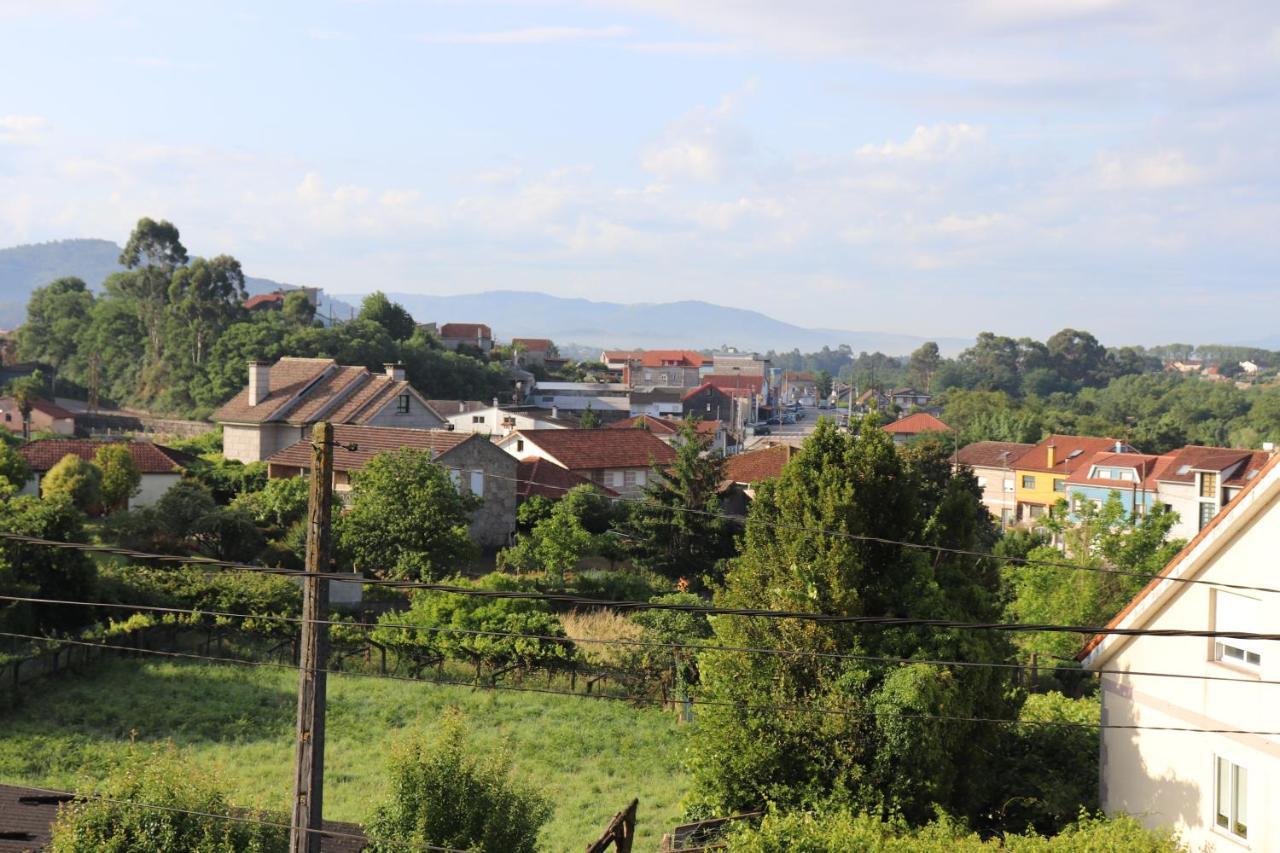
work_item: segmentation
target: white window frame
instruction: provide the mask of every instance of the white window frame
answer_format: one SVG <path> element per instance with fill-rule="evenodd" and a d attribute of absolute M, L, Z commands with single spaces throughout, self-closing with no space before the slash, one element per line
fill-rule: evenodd
<path fill-rule="evenodd" d="M 1214 591 L 1214 630 L 1258 631 L 1261 618 L 1259 612 L 1263 602 L 1256 599 L 1233 592 L 1218 589 Z M 1252 671 L 1260 669 L 1263 650 L 1261 641 L 1241 638 L 1215 637 L 1213 645 L 1213 660 L 1231 666 L 1242 667 Z"/>
<path fill-rule="evenodd" d="M 1226 755 L 1215 753 L 1212 771 L 1213 779 L 1212 817 L 1210 824 L 1215 831 L 1225 834 L 1234 839 L 1247 842 L 1250 823 L 1249 794 L 1249 769 Z M 1223 795 L 1223 784 L 1225 780 L 1227 787 L 1225 801 Z M 1239 789 L 1242 780 L 1244 790 L 1242 797 Z"/>
<path fill-rule="evenodd" d="M 484 491 L 484 474 L 483 470 L 476 469 L 469 472 L 469 485 L 471 493 L 475 496 L 479 497 L 483 497 Z"/>

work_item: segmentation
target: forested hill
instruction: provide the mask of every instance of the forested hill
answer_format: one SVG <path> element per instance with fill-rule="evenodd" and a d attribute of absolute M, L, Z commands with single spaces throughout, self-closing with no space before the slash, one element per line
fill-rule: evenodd
<path fill-rule="evenodd" d="M 25 320 L 27 302 L 32 291 L 58 278 L 70 276 L 82 279 L 91 289 L 98 290 L 106 277 L 123 269 L 117 262 L 122 248 L 113 241 L 87 238 L 59 240 L 0 249 L 0 328 L 15 328 Z M 251 295 L 295 286 L 263 278 L 246 276 L 245 287 Z M 345 302 L 334 301 L 333 315 L 347 317 L 353 310 Z M 321 317 L 328 313 L 328 303 L 322 294 Z"/>

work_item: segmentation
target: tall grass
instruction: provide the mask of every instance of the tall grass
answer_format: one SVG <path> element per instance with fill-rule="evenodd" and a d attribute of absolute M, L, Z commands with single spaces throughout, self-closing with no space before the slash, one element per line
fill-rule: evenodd
<path fill-rule="evenodd" d="M 614 641 L 618 640 L 637 641 L 641 639 L 644 632 L 641 626 L 614 611 L 595 608 L 584 610 L 573 610 L 559 617 L 567 635 L 575 640 L 591 640 Z M 617 645 L 600 642 L 574 642 L 579 655 L 592 665 L 610 667 L 625 667 L 633 665 L 640 646 Z"/>
<path fill-rule="evenodd" d="M 456 706 L 467 717 L 480 747 L 507 746 L 517 775 L 549 794 L 556 809 L 539 841 L 547 851 L 582 849 L 633 796 L 641 800 L 637 850 L 656 849 L 662 833 L 676 823 L 687 780 L 680 763 L 684 737 L 670 714 L 617 701 L 413 683 L 352 675 L 329 677 L 325 796 L 326 818 L 361 822 L 386 790 L 385 761 L 396 740 L 435 721 L 444 709 Z M 162 662 L 116 662 L 103 663 L 96 677 L 51 679 L 25 695 L 22 708 L 0 713 L 0 781 L 61 788 L 73 786 L 79 777 L 100 775 L 111 758 L 128 749 L 129 740 L 174 741 L 195 768 L 217 768 L 234 802 L 285 810 L 291 785 L 297 676 L 292 670 Z"/>

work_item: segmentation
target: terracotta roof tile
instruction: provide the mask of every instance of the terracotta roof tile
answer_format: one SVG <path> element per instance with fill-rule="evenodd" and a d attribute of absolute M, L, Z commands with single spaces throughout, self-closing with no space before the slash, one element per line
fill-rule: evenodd
<path fill-rule="evenodd" d="M 678 430 L 680 421 L 657 418 L 647 414 L 642 414 L 608 424 L 607 429 L 644 429 L 656 435 L 674 435 Z"/>
<path fill-rule="evenodd" d="M 1118 441 L 1112 438 L 1087 437 L 1064 435 L 1051 435 L 1023 454 L 1015 462 L 1013 466 L 1017 469 L 1070 475 L 1086 464 L 1095 453 L 1114 449 Z M 1054 444 L 1054 466 L 1047 466 L 1049 444 Z"/>
<path fill-rule="evenodd" d="M 335 421 L 340 420 L 329 412 L 334 400 L 351 393 L 369 379 L 371 373 L 363 367 L 342 365 L 324 377 L 307 391 L 294 407 L 284 412 L 284 417 L 288 422 L 306 424 L 318 419 L 318 415 L 322 414 Z"/>
<path fill-rule="evenodd" d="M 70 454 L 92 462 L 99 448 L 109 445 L 120 445 L 128 448 L 140 473 L 145 474 L 161 474 L 178 472 L 193 461 L 193 457 L 182 451 L 151 443 L 97 440 L 47 439 L 34 441 L 19 447 L 18 451 L 25 459 L 33 471 L 44 473 Z"/>
<path fill-rule="evenodd" d="M 278 293 L 267 293 L 253 296 L 248 299 L 243 303 L 243 308 L 251 310 L 263 306 L 268 306 L 283 305 L 284 298 L 284 294 Z"/>
<path fill-rule="evenodd" d="M 272 420 L 283 405 L 297 395 L 323 375 L 325 371 L 337 367 L 334 359 L 297 358 L 287 357 L 281 359 L 269 368 L 269 394 L 256 406 L 249 406 L 249 391 L 247 386 L 214 413 L 213 419 L 220 422 L 243 423 L 260 423 Z"/>
<path fill-rule="evenodd" d="M 982 441 L 967 445 L 959 450 L 956 455 L 956 462 L 972 467 L 1012 468 L 1014 461 L 1035 445 L 1026 443 L 995 441 Z"/>
<path fill-rule="evenodd" d="M 702 384 L 710 384 L 724 391 L 732 393 L 735 388 L 758 394 L 763 394 L 767 383 L 765 377 L 754 375 L 720 374 L 707 374 L 702 377 Z"/>
<path fill-rule="evenodd" d="M 537 446 L 570 471 L 613 468 L 644 467 L 669 464 L 675 459 L 675 450 L 645 430 L 583 429 L 536 429 L 515 431 L 503 443 L 509 443 L 515 435 Z"/>
<path fill-rule="evenodd" d="M 488 441 L 481 436 L 445 430 L 433 430 L 363 426 L 347 424 L 334 424 L 334 440 L 341 444 L 356 444 L 356 451 L 338 447 L 334 455 L 334 470 L 347 471 L 360 471 L 373 457 L 382 452 L 404 449 L 429 450 L 437 455 L 446 453 L 468 440 Z M 266 460 L 268 464 L 307 468 L 313 463 L 311 442 L 308 437 L 275 453 Z"/>
<path fill-rule="evenodd" d="M 936 417 L 926 412 L 918 412 L 906 416 L 881 427 L 885 431 L 892 434 L 912 435 L 927 432 L 946 432 L 952 429 Z"/>
<path fill-rule="evenodd" d="M 444 339 L 475 340 L 482 338 L 492 338 L 492 332 L 488 324 L 476 323 L 447 323 L 439 328 L 439 336 Z"/>
<path fill-rule="evenodd" d="M 427 405 L 440 416 L 446 418 L 456 414 L 462 414 L 474 412 L 490 408 L 492 404 L 480 401 L 466 400 L 428 400 Z"/>
<path fill-rule="evenodd" d="M 546 459 L 539 457 L 528 457 L 519 461 L 518 466 L 516 493 L 518 499 L 523 499 L 536 495 L 553 500 L 558 499 L 571 489 L 583 485 L 590 485 L 602 493 L 611 496 L 616 496 L 617 492 L 582 477 Z"/>
<path fill-rule="evenodd" d="M 725 479 L 737 483 L 749 484 L 776 478 L 781 475 L 783 468 L 796 452 L 796 448 L 786 444 L 780 444 L 765 449 L 748 451 L 729 457 L 725 465 Z"/>
<path fill-rule="evenodd" d="M 1172 458 L 1159 474 L 1160 481 L 1187 483 L 1194 482 L 1196 469 L 1220 472 L 1232 470 L 1226 484 L 1242 484 L 1249 471 L 1259 469 L 1266 463 L 1268 456 L 1266 452 L 1192 445 L 1188 445 L 1172 453 Z"/>
<path fill-rule="evenodd" d="M 66 409 L 50 401 L 42 399 L 31 400 L 31 407 L 33 412 L 40 412 L 53 419 L 74 419 L 75 415 Z M 11 397 L 0 398 L 0 410 L 18 410 L 18 402 Z"/>
<path fill-rule="evenodd" d="M 553 342 L 549 339 L 537 338 L 513 338 L 511 342 L 513 347 L 518 346 L 529 352 L 549 352 L 553 346 Z"/>
<path fill-rule="evenodd" d="M 640 366 L 647 367 L 677 366 L 684 367 L 701 367 L 707 359 L 697 351 L 681 350 L 649 350 L 636 354 L 636 360 Z"/>

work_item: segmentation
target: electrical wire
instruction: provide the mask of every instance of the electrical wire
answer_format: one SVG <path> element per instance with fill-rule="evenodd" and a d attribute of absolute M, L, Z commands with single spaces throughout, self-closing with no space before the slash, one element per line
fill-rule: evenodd
<path fill-rule="evenodd" d="M 426 626 L 392 622 L 367 622 L 327 619 L 312 620 L 278 614 L 247 614 L 216 610 L 108 602 L 98 602 L 5 595 L 0 594 L 0 601 L 116 609 L 253 621 L 285 622 L 292 624 L 317 624 L 335 627 L 375 629 L 383 628 L 416 632 L 533 640 L 564 644 L 591 644 L 663 649 L 676 653 L 687 651 L 698 653 L 707 651 L 856 661 L 874 663 L 936 666 L 943 667 L 1025 670 L 1027 665 L 1015 663 L 908 658 L 765 647 L 733 646 L 699 643 L 668 643 L 620 638 L 602 638 L 559 636 L 545 634 L 458 628 L 450 626 Z M 1280 685 L 1280 680 L 1102 668 L 1098 669 L 1066 669 L 1086 675 L 1111 675 L 1153 677 L 1273 685 Z"/>
<path fill-rule="evenodd" d="M 15 787 L 47 795 L 62 797 L 68 796 L 78 800 L 91 800 L 191 816 L 284 829 L 292 829 L 290 824 L 242 815 L 231 815 L 201 811 L 89 793 L 75 793 L 33 786 L 23 783 L 5 783 Z M 331 829 L 298 828 L 309 834 L 389 845 L 438 853 L 468 853 L 464 850 L 422 843 L 397 841 Z"/>
<path fill-rule="evenodd" d="M 310 671 L 361 678 L 385 679 L 442 686 L 454 686 L 485 690 L 500 690 L 621 701 L 652 705 L 677 704 L 710 707 L 727 707 L 746 712 L 781 712 L 812 713 L 857 718 L 880 718 L 979 723 L 1101 730 L 1109 729 L 1206 733 L 1280 737 L 1280 731 L 1269 731 L 1234 729 L 1211 729 L 1188 727 L 1031 720 L 950 715 L 916 714 L 825 708 L 808 705 L 794 705 L 721 701 L 689 698 L 670 700 L 634 695 L 590 694 L 546 688 L 416 678 L 392 674 L 359 672 L 329 668 L 316 668 Z M 291 664 L 135 648 L 126 646 L 0 632 L 0 637 L 5 637 L 110 649 L 134 653 L 301 671 L 300 667 Z"/>

